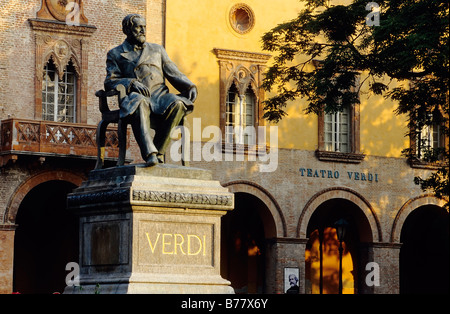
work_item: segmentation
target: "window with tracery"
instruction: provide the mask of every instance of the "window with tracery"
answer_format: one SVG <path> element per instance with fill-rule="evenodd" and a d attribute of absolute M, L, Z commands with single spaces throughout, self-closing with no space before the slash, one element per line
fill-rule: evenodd
<path fill-rule="evenodd" d="M 76 81 L 77 83 L 75 68 L 71 62 L 65 67 L 62 73 L 59 73 L 51 58 L 45 66 L 43 71 L 42 88 L 42 116 L 43 120 L 61 122 L 76 122 Z"/>
<path fill-rule="evenodd" d="M 260 87 L 262 82 L 262 78 L 266 63 L 271 56 L 267 54 L 247 52 L 232 50 L 215 48 L 214 50 L 219 62 L 220 90 L 220 127 L 224 136 L 223 142 L 230 147 L 231 143 L 235 149 L 236 145 L 246 148 L 250 145 L 259 145 L 258 140 L 258 127 L 265 124 L 262 118 L 263 112 L 262 103 L 264 99 L 264 92 Z"/>
<path fill-rule="evenodd" d="M 226 143 L 247 144 L 256 144 L 255 134 L 251 131 L 255 129 L 246 127 L 254 127 L 255 123 L 254 119 L 255 115 L 256 98 L 253 90 L 249 87 L 246 89 L 245 94 L 240 95 L 234 83 L 233 83 L 227 93 L 226 108 L 225 139 Z"/>
<path fill-rule="evenodd" d="M 96 31 L 96 27 L 88 24 L 88 21 L 83 12 L 84 5 L 82 0 L 57 1 L 41 0 L 41 8 L 36 14 L 36 18 L 29 18 L 28 21 L 33 32 L 35 41 L 35 62 L 34 89 L 35 103 L 34 118 L 39 120 L 74 123 L 87 123 L 88 119 L 87 112 L 88 85 L 87 81 L 88 73 L 89 38 Z M 75 23 L 67 23 L 73 13 L 77 13 Z M 65 9 L 67 5 L 76 8 L 71 11 Z"/>

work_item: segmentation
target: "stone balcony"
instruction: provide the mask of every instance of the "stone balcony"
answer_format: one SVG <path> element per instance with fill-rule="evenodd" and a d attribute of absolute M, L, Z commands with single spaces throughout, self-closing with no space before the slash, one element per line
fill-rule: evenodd
<path fill-rule="evenodd" d="M 42 162 L 48 157 L 92 159 L 91 160 L 95 161 L 97 157 L 97 148 L 96 139 L 97 125 L 92 125 L 23 119 L 15 118 L 12 118 L 1 121 L 0 154 L 0 167 L 4 166 L 10 161 L 15 161 L 21 156 L 27 155 L 36 156 Z M 106 130 L 105 153 L 105 162 L 111 162 L 117 159 L 119 150 L 118 145 L 118 139 L 117 128 L 113 125 Z M 127 136 L 127 147 L 129 147 L 129 136 Z"/>

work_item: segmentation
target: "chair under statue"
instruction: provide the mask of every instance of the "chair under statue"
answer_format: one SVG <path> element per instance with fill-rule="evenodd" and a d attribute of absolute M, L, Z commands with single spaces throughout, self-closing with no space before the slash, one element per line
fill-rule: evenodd
<path fill-rule="evenodd" d="M 118 123 L 118 140 L 119 154 L 116 166 L 123 166 L 125 162 L 126 150 L 127 124 L 120 119 L 120 109 L 114 110 L 110 110 L 108 103 L 108 97 L 117 96 L 119 103 L 126 95 L 126 88 L 122 85 L 118 85 L 115 90 L 106 91 L 102 90 L 98 90 L 95 94 L 99 100 L 99 109 L 102 115 L 102 119 L 99 123 L 97 127 L 96 139 L 97 145 L 97 161 L 94 169 L 102 169 L 104 165 L 105 155 L 106 129 L 110 123 Z"/>

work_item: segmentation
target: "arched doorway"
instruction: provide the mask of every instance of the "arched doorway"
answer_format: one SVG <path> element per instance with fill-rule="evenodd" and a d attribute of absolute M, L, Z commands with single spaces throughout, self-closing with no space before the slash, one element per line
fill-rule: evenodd
<path fill-rule="evenodd" d="M 66 196 L 77 186 L 72 183 L 59 180 L 54 180 L 42 183 L 36 186 L 29 191 L 22 201 L 17 212 L 16 220 L 17 228 L 15 232 L 14 249 L 13 291 L 23 293 L 45 293 L 62 292 L 65 286 L 65 277 L 67 273 L 65 267 L 68 262 L 78 262 L 78 219 L 66 209 Z"/>
<path fill-rule="evenodd" d="M 273 219 L 268 219 L 269 211 L 266 206 L 259 198 L 247 193 L 235 193 L 235 209 L 222 217 L 221 232 L 221 273 L 222 277 L 230 281 L 235 293 L 262 293 L 266 292 L 265 284 L 266 276 L 266 238 L 268 231 L 264 229 L 275 229 Z M 264 226 L 269 223 L 271 226 Z"/>
<path fill-rule="evenodd" d="M 449 294 L 449 288 L 449 214 L 444 208 L 434 205 L 424 205 L 415 209 L 408 215 L 401 229 L 400 240 L 402 244 L 400 251 L 400 293 L 429 294 Z"/>
<path fill-rule="evenodd" d="M 342 276 L 343 288 L 342 293 L 347 294 L 351 294 L 358 293 L 364 267 L 359 267 L 363 260 L 367 260 L 367 252 L 361 249 L 362 242 L 372 242 L 372 233 L 369 222 L 360 208 L 355 204 L 349 200 L 337 198 L 328 200 L 319 205 L 311 216 L 307 228 L 307 234 L 309 239 L 306 246 L 305 257 L 305 292 L 315 294 L 335 294 L 339 292 L 339 243 L 336 232 L 335 223 L 341 219 L 345 219 L 348 223 L 345 236 L 342 243 L 343 248 L 342 263 Z"/>

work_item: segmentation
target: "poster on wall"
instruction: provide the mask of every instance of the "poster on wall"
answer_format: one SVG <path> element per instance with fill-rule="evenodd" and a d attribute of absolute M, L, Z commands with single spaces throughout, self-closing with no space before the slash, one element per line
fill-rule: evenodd
<path fill-rule="evenodd" d="M 298 294 L 299 292 L 299 268 L 284 268 L 284 290 L 286 294 Z"/>

